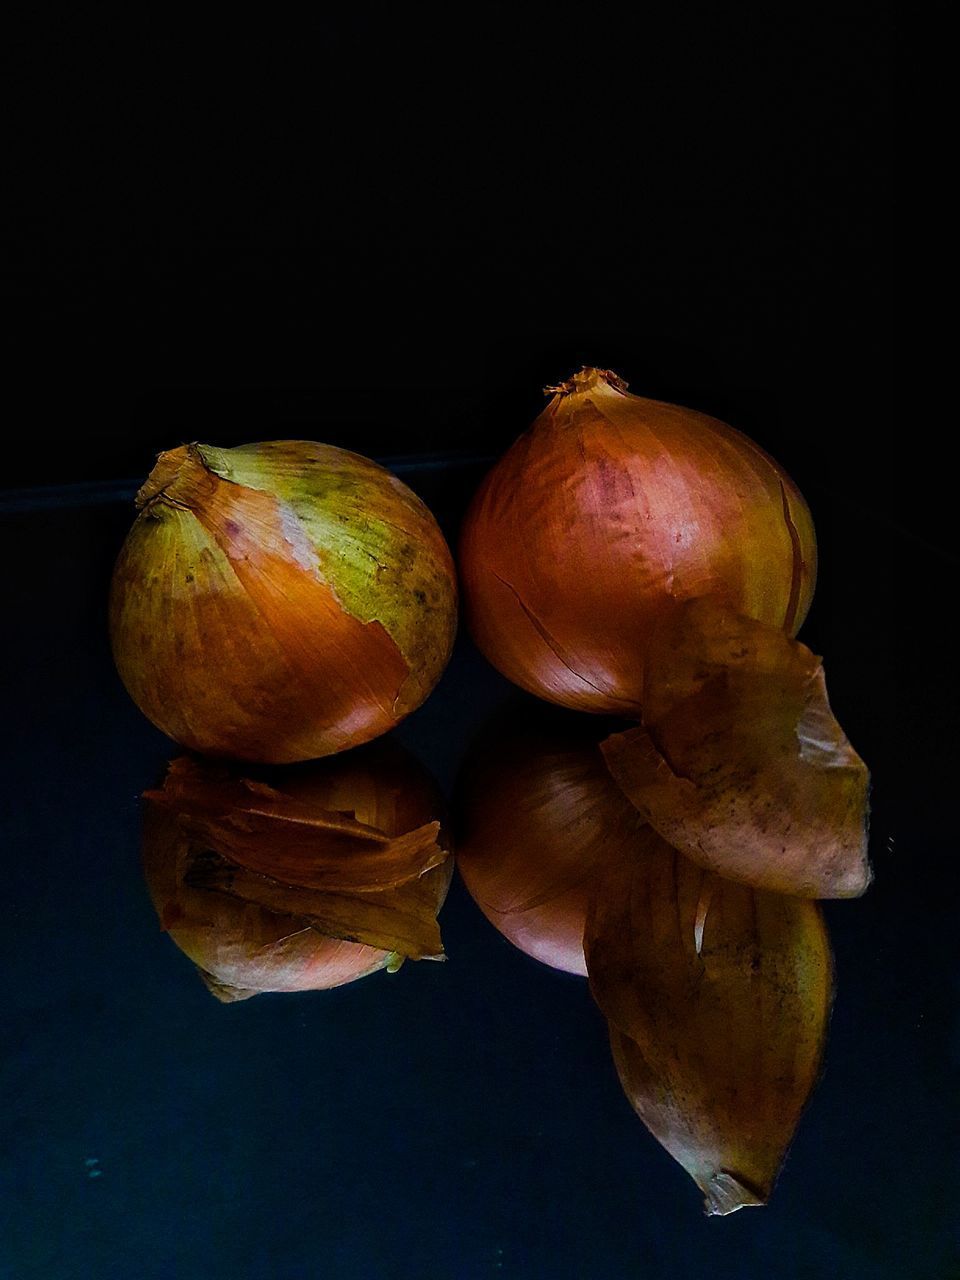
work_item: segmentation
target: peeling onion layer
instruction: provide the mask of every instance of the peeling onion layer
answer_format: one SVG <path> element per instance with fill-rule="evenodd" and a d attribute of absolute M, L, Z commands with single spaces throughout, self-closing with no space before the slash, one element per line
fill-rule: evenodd
<path fill-rule="evenodd" d="M 644 667 L 643 726 L 609 737 L 602 747 L 610 771 L 627 796 L 663 838 L 701 866 L 756 887 L 817 899 L 862 895 L 871 880 L 867 851 L 869 773 L 830 711 L 821 660 L 782 631 L 738 614 L 713 597 L 680 604 L 658 627 L 649 646 Z"/>

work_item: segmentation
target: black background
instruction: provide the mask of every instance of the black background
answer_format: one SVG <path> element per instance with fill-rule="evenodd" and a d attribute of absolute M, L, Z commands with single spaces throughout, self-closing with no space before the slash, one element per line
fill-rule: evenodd
<path fill-rule="evenodd" d="M 917 281 L 937 286 L 941 261 L 936 130 L 904 131 L 904 37 L 879 8 L 690 14 L 675 8 L 669 20 L 554 11 L 540 23 L 491 5 L 435 17 L 365 11 L 295 27 L 265 14 L 207 31 L 163 13 L 141 32 L 78 11 L 10 44 L 18 76 L 9 121 L 3 249 L 5 438 L 0 469 L 11 623 L 2 631 L 4 668 L 17 674 L 10 713 L 12 848 L 30 845 L 51 893 L 50 938 L 64 939 L 56 861 L 67 838 L 85 867 L 90 911 L 113 899 L 112 875 L 134 882 L 135 797 L 171 751 L 130 706 L 111 667 L 101 615 L 111 562 L 132 512 L 82 503 L 142 480 L 158 450 L 195 438 L 225 445 L 272 437 L 318 438 L 390 460 L 459 452 L 466 460 L 424 491 L 452 537 L 469 488 L 545 403 L 540 390 L 588 362 L 616 369 L 638 393 L 696 406 L 744 429 L 786 465 L 812 503 L 823 557 L 817 599 L 803 638 L 825 656 L 835 710 L 874 772 L 873 889 L 861 902 L 827 908 L 844 989 L 835 1011 L 831 1071 L 841 1087 L 810 1113 L 805 1168 L 781 1191 L 819 1222 L 855 1243 L 841 1259 L 825 1226 L 819 1275 L 935 1275 L 955 1165 L 955 992 L 950 917 L 955 866 L 955 644 L 943 617 L 953 580 L 946 347 L 908 292 Z M 424 1129 L 460 1158 L 459 1125 L 476 1123 L 490 1140 L 489 1202 L 532 1217 L 531 1278 L 570 1252 L 571 1275 L 604 1239 L 611 1251 L 637 1205 L 632 1147 L 594 1154 L 612 1183 L 587 1206 L 591 1234 L 566 1241 L 585 1217 L 565 1210 L 580 1134 L 550 1188 L 550 1158 L 535 1145 L 515 1191 L 490 1116 L 525 1005 L 499 999 L 529 980 L 511 955 L 494 987 L 477 964 L 459 971 L 502 1021 L 466 1072 L 483 1103 L 452 1121 L 425 1086 Z M 467 729 L 502 688 L 465 639 L 445 687 L 405 726 L 406 740 L 449 784 Z M 90 1009 L 80 1001 L 62 1033 L 43 1003 L 60 978 L 31 957 L 37 919 L 29 911 L 13 922 L 25 1073 L 45 1080 L 64 1045 L 91 1054 Z M 687 1203 L 662 1231 L 665 1274 L 689 1243 L 688 1275 L 714 1257 L 719 1275 L 805 1275 L 807 1252 L 789 1270 L 796 1208 L 768 1221 L 740 1255 L 688 1226 Z M 411 1233 L 480 1231 L 442 1173 L 428 1198 L 377 1167 L 372 1176 L 402 1183 L 394 1214 Z M 59 1204 L 36 1117 L 15 1115 L 11 1153 L 29 1149 L 36 1184 Z M 190 1203 L 204 1160 L 172 1151 L 161 1171 Z M 452 935 L 494 946 L 462 895 L 451 902 Z M 99 946 L 94 982 L 117 949 L 76 916 L 78 955 Z M 459 1026 L 477 1007 L 450 987 L 448 1015 L 467 1045 L 487 1024 Z M 179 1040 L 170 1048 L 171 1106 L 192 1088 Z M 342 1144 L 352 1150 L 355 1114 L 381 1115 L 374 1094 L 344 1111 Z M 143 1039 L 104 1018 L 104 1051 Z M 530 1094 L 505 1098 L 502 1125 L 512 1133 Z M 460 1057 L 432 1064 L 459 1097 Z M 528 1004 L 549 998 L 550 974 L 531 972 Z M 68 1081 L 60 1095 L 68 1110 L 88 1096 Z M 566 1070 L 552 1040 L 543 1042 L 552 1072 Z M 577 1077 L 560 1099 L 593 1097 Z M 129 809 L 106 822 L 122 783 Z M 356 1028 L 329 1043 L 348 1057 Z M 515 1072 L 518 1083 L 539 1079 L 540 1063 Z"/>
<path fill-rule="evenodd" d="M 300 27 L 232 23 L 213 32 L 161 22 L 143 32 L 69 19 L 16 50 L 25 89 L 16 100 L 5 268 L 12 336 L 7 348 L 5 486 L 143 477 L 158 450 L 194 437 L 224 444 L 275 436 L 317 437 L 376 455 L 501 451 L 542 407 L 541 388 L 588 362 L 616 369 L 638 393 L 694 405 L 740 425 L 779 457 L 802 485 L 816 482 L 928 539 L 946 528 L 925 491 L 930 458 L 903 446 L 905 336 L 915 323 L 899 304 L 899 284 L 920 249 L 901 229 L 898 34 L 881 11 L 847 9 L 828 16 L 675 11 L 669 20 L 560 13 L 540 24 L 497 6 L 452 18 L 355 16 Z"/>

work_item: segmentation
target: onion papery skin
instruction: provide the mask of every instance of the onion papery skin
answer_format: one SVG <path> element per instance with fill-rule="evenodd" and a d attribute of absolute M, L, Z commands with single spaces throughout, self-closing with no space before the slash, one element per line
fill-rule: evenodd
<path fill-rule="evenodd" d="M 642 725 L 613 735 L 600 746 L 612 776 L 641 814 L 667 843 L 707 870 L 758 889 L 810 898 L 853 898 L 865 892 L 872 877 L 868 854 L 869 772 L 830 710 L 822 661 L 802 643 L 773 628 L 728 611 L 713 598 L 685 601 L 657 628 L 648 649 L 644 673 L 645 708 Z"/>
<path fill-rule="evenodd" d="M 816 902 L 751 889 L 700 869 L 648 829 L 631 859 L 609 865 L 598 882 L 586 925 L 585 944 L 592 994 L 608 1022 L 615 1065 L 627 1097 L 652 1134 L 687 1171 L 704 1194 L 707 1214 L 720 1215 L 766 1203 L 808 1098 L 819 1076 L 833 996 L 833 959 L 822 912 Z"/>
<path fill-rule="evenodd" d="M 164 453 L 137 497 L 139 513 L 119 555 L 111 589 L 110 626 L 114 658 L 125 686 L 145 716 L 177 742 L 204 755 L 267 763 L 305 761 L 349 749 L 386 732 L 428 696 L 448 661 L 456 630 L 457 594 L 454 564 L 443 536 L 428 508 L 398 479 L 374 463 L 348 451 L 310 442 L 282 441 L 220 449 L 195 443 Z"/>
<path fill-rule="evenodd" d="M 159 801 L 162 792 L 145 795 L 142 852 L 146 883 L 162 928 L 198 969 L 209 990 L 222 1001 L 231 1002 L 265 992 L 288 992 L 332 989 L 386 968 L 393 954 L 386 949 L 326 936 L 294 912 L 282 912 L 191 884 L 191 872 L 206 850 L 197 847 L 188 833 L 190 801 L 183 812 Z M 442 804 L 437 788 L 418 762 L 389 738 L 331 760 L 284 770 L 260 771 L 258 777 L 290 799 L 349 815 L 388 836 L 396 836 L 441 816 Z M 439 911 L 448 890 L 453 868 L 451 857 L 422 877 Z M 202 798 L 203 770 L 209 766 L 196 762 Z M 440 846 L 449 849 L 445 829 L 441 827 Z M 210 776 L 218 781 L 222 772 L 209 765 Z"/>
<path fill-rule="evenodd" d="M 555 390 L 544 411 L 488 474 L 471 504 L 462 529 L 459 557 L 465 614 L 473 639 L 491 663 L 516 684 L 539 697 L 577 710 L 636 717 L 642 705 L 642 669 L 645 644 L 662 611 L 675 601 L 714 593 L 735 610 L 795 635 L 809 609 L 816 581 L 816 543 L 811 514 L 799 490 L 775 461 L 735 428 L 694 410 L 627 394 L 624 382 L 609 371 L 587 368 Z"/>
<path fill-rule="evenodd" d="M 456 795 L 457 866 L 468 891 L 489 922 L 520 951 L 557 970 L 586 977 L 583 937 L 589 902 L 597 876 L 610 860 L 625 857 L 635 844 L 644 821 L 612 780 L 598 747 L 598 724 L 523 702 L 493 720 L 472 747 L 459 776 Z"/>

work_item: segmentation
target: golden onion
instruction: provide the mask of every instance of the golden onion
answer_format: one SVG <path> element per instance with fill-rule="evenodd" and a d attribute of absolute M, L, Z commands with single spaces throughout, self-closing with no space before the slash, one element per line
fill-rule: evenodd
<path fill-rule="evenodd" d="M 486 477 L 465 519 L 460 548 L 460 568 L 468 625 L 479 648 L 504 675 L 529 692 L 572 709 L 636 717 L 642 704 L 642 669 L 645 646 L 661 614 L 678 601 L 714 594 L 733 610 L 795 635 L 809 608 L 815 583 L 816 547 L 811 515 L 797 487 L 773 460 L 742 433 L 700 412 L 627 394 L 626 383 L 609 371 L 586 367 L 558 388 L 543 412 Z"/>
<path fill-rule="evenodd" d="M 224 449 L 194 443 L 163 453 L 136 498 L 140 513 L 121 551 L 113 576 L 110 606 L 111 637 L 117 668 L 132 698 L 151 721 L 181 745 L 203 753 L 269 763 L 285 763 L 323 756 L 361 744 L 388 730 L 429 696 L 449 657 L 456 628 L 456 579 L 450 552 L 432 514 L 407 486 L 380 466 L 352 452 L 312 442 L 278 441 Z"/>

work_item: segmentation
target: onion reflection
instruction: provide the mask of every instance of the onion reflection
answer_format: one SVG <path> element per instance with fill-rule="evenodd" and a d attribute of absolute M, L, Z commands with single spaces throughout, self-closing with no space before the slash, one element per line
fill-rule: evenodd
<path fill-rule="evenodd" d="M 438 822 L 441 806 L 435 786 L 417 762 L 389 738 L 348 754 L 306 766 L 270 770 L 236 769 L 183 756 L 173 761 L 161 789 L 145 793 L 143 856 L 148 887 L 163 928 L 196 966 L 212 993 L 226 1002 L 263 992 L 333 988 L 384 968 L 397 968 L 404 958 L 444 958 L 436 917 L 449 885 L 453 865 Z"/>
<path fill-rule="evenodd" d="M 634 849 L 643 820 L 612 780 L 598 747 L 607 727 L 600 722 L 524 703 L 513 705 L 480 736 L 465 763 L 457 788 L 457 863 L 468 891 L 489 921 L 520 950 L 554 968 L 585 976 L 583 933 L 592 886 L 597 872 L 625 849 Z"/>
<path fill-rule="evenodd" d="M 458 794 L 458 862 L 468 889 L 488 919 L 518 948 L 554 967 L 589 976 L 593 996 L 607 1020 L 614 1059 L 624 1093 L 652 1134 L 702 1188 L 708 1213 L 721 1214 L 766 1202 L 819 1070 L 832 994 L 832 959 L 820 906 L 811 900 L 763 891 L 723 879 L 688 860 L 648 827 L 611 779 L 597 745 L 605 729 L 567 713 L 539 713 L 523 707 L 490 725 L 466 763 Z"/>
<path fill-rule="evenodd" d="M 820 1066 L 832 993 L 831 953 L 821 910 L 814 901 L 751 889 L 702 870 L 669 846 L 648 827 L 634 856 L 607 867 L 597 881 L 589 909 L 585 946 L 592 993 L 608 1021 L 614 1059 L 625 1094 L 649 1130 L 701 1187 L 708 1214 L 723 1214 L 767 1200 Z"/>

